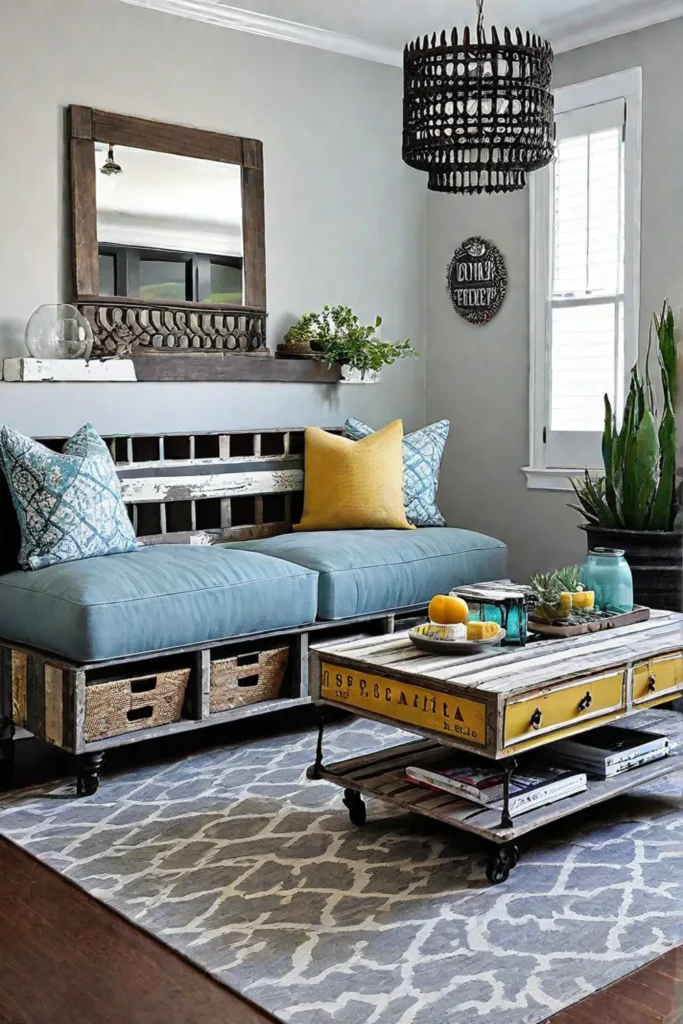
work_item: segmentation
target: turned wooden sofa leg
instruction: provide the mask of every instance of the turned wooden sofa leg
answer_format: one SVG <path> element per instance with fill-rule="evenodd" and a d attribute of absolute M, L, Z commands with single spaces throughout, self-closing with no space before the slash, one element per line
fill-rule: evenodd
<path fill-rule="evenodd" d="M 78 761 L 77 796 L 86 796 L 95 794 L 99 786 L 99 775 L 105 755 L 104 752 L 91 752 L 80 755 Z"/>

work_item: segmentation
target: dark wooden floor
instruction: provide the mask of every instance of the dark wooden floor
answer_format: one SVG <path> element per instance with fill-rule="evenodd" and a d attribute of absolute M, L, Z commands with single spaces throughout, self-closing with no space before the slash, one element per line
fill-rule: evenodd
<path fill-rule="evenodd" d="M 0 1024 L 271 1024 L 275 1019 L 251 1005 L 173 952 L 7 841 L 0 839 Z M 683 947 L 553 1018 L 553 1024 L 683 1024 Z M 52 760 L 32 756 L 32 741 L 20 742 L 19 773 L 21 783 L 64 769 L 67 763 L 54 753 Z M 153 750 L 120 752 L 119 762 L 153 758 Z"/>

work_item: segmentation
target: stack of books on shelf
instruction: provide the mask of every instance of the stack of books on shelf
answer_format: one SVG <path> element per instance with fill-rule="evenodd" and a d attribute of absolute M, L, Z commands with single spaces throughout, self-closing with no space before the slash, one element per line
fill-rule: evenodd
<path fill-rule="evenodd" d="M 405 772 L 407 780 L 421 786 L 446 792 L 492 809 L 502 808 L 504 795 L 504 775 L 499 766 L 469 765 L 449 765 L 445 763 L 431 767 L 408 767 Z M 520 767 L 511 779 L 509 808 L 510 814 L 515 815 L 583 791 L 587 788 L 587 775 L 582 772 L 549 766 L 528 765 Z"/>
<path fill-rule="evenodd" d="M 621 773 L 667 756 L 669 752 L 669 739 L 665 736 L 636 729 L 613 726 L 604 726 L 572 738 L 558 741 L 548 747 L 547 752 L 553 763 L 585 771 L 591 775 L 605 780 Z"/>
<path fill-rule="evenodd" d="M 670 746 L 668 737 L 640 730 L 610 726 L 604 726 L 587 733 L 550 744 L 530 760 L 521 759 L 511 779 L 509 807 L 510 814 L 514 816 L 582 792 L 588 788 L 588 778 L 609 779 L 621 773 L 667 756 Z M 467 755 L 454 753 L 435 763 L 406 767 L 405 774 L 406 780 L 419 786 L 441 791 L 492 809 L 502 808 L 504 799 L 504 772 L 500 764 L 478 758 L 466 759 Z"/>

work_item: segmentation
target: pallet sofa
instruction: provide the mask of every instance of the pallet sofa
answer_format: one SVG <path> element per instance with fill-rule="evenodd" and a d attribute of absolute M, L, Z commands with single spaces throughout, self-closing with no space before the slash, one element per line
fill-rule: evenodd
<path fill-rule="evenodd" d="M 502 542 L 466 530 L 430 527 L 413 531 L 346 531 L 294 534 L 290 527 L 300 518 L 303 494 L 303 430 L 270 430 L 219 434 L 107 437 L 130 514 L 143 547 L 134 552 L 66 563 L 28 573 L 12 567 L 17 548 L 16 526 L 6 492 L 0 499 L 2 539 L 0 574 L 0 747 L 6 770 L 11 770 L 14 728 L 20 727 L 78 756 L 78 793 L 95 792 L 104 753 L 112 747 L 250 716 L 285 710 L 308 702 L 308 639 L 331 639 L 361 632 L 389 632 L 423 612 L 431 596 L 452 586 L 505 576 L 507 551 Z M 42 441 L 60 451 L 64 438 Z"/>

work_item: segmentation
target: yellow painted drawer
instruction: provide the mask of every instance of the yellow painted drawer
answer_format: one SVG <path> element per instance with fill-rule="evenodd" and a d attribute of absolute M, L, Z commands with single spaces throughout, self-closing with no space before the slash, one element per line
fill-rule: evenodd
<path fill-rule="evenodd" d="M 634 666 L 632 699 L 634 705 L 643 706 L 670 699 L 677 693 L 683 692 L 683 655 L 680 651 L 676 653 L 658 658 Z"/>
<path fill-rule="evenodd" d="M 612 712 L 616 713 L 625 708 L 625 674 L 623 670 L 609 675 L 590 678 L 509 703 L 505 710 L 504 743 L 506 747 L 523 743 L 569 727 L 574 731 L 593 720 Z"/>

